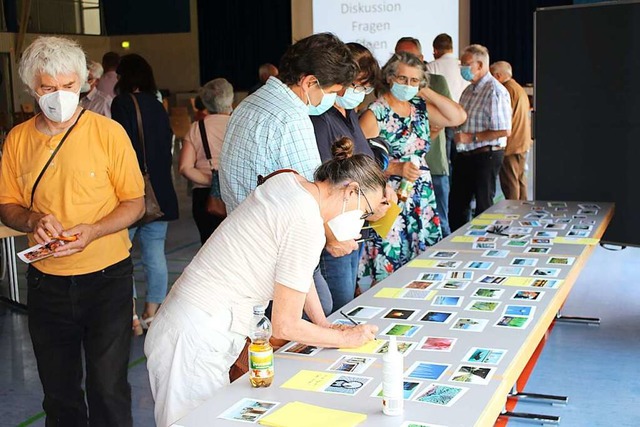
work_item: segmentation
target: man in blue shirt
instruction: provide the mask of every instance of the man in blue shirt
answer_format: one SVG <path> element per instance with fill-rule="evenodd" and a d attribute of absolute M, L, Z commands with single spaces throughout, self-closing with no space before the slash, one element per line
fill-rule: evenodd
<path fill-rule="evenodd" d="M 257 185 L 258 174 L 265 176 L 279 169 L 293 169 L 309 180 L 313 180 L 313 173 L 321 163 L 310 115 L 322 114 L 334 104 L 336 94 L 355 80 L 358 67 L 346 45 L 331 33 L 321 33 L 304 38 L 288 48 L 281 60 L 278 77 L 270 77 L 262 87 L 242 101 L 231 117 L 225 135 L 220 161 L 220 190 L 228 212 L 232 212 L 249 194 Z M 323 308 L 327 313 L 331 313 L 332 301 L 326 285 L 318 272 L 314 277 Z"/>

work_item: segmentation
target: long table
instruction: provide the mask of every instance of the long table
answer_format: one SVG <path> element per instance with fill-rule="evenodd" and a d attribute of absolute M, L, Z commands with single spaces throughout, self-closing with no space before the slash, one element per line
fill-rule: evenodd
<path fill-rule="evenodd" d="M 325 371 L 343 355 L 364 356 L 355 352 L 324 349 L 312 357 L 277 351 L 275 359 L 276 374 L 272 387 L 265 389 L 252 388 L 246 375 L 222 390 L 175 425 L 186 427 L 241 425 L 237 422 L 215 418 L 244 397 L 284 403 L 298 401 L 326 407 L 367 414 L 364 426 L 398 426 L 408 420 L 448 427 L 493 426 L 504 407 L 509 393 L 569 294 L 579 274 L 610 221 L 614 210 L 611 203 L 589 203 L 539 202 L 502 201 L 350 303 L 342 310 L 348 313 L 358 306 L 380 307 L 385 309 L 367 322 L 378 325 L 382 333 L 390 324 L 399 322 L 381 317 L 391 309 L 414 309 L 421 310 L 411 320 L 400 322 L 422 326 L 414 337 L 398 339 L 419 343 L 424 336 L 457 338 L 450 351 L 426 351 L 415 348 L 405 356 L 405 370 L 418 361 L 450 365 L 438 380 L 424 380 L 417 390 L 417 396 L 432 383 L 467 389 L 450 407 L 406 400 L 403 417 L 383 416 L 381 399 L 370 396 L 381 382 L 382 354 L 375 354 L 376 360 L 361 376 L 372 378 L 356 396 L 290 389 L 280 387 L 301 370 Z M 389 298 L 423 273 L 448 273 L 452 271 L 474 271 L 473 280 L 462 290 L 441 289 L 442 282 L 428 288 L 433 290 L 428 300 Z M 536 307 L 530 322 L 523 330 L 493 326 L 500 320 L 507 305 L 524 305 Z M 536 266 L 525 266 L 520 277 L 509 276 L 507 280 L 494 284 L 476 282 L 484 275 L 494 275 L 498 267 L 512 267 L 513 258 L 529 258 L 538 260 Z M 451 377 L 459 366 L 464 365 L 494 368 L 487 385 L 453 382 Z M 489 233 L 497 220 L 499 224 L 510 224 L 510 228 L 532 228 L 525 247 L 504 245 L 510 238 Z M 483 365 L 462 361 L 472 347 L 507 350 L 498 365 Z M 496 237 L 496 250 L 508 250 L 509 254 L 503 259 L 483 256 L 488 249 L 473 249 L 475 239 L 483 237 Z M 461 318 L 487 319 L 487 324 L 481 332 L 450 329 Z M 428 311 L 447 311 L 455 313 L 453 320 L 445 324 L 418 321 Z M 470 311 L 465 308 L 473 301 L 496 301 L 501 303 L 494 312 Z M 432 304 L 438 296 L 463 296 L 459 307 L 436 307 Z M 496 288 L 504 291 L 499 299 L 491 300 L 471 296 L 479 288 Z M 517 291 L 544 291 L 539 301 L 513 300 Z M 525 278 L 562 281 L 555 287 L 535 287 L 524 283 Z M 534 246 L 531 239 L 539 232 L 555 234 L 551 245 L 538 240 Z M 473 261 L 493 262 L 489 270 L 472 270 L 466 266 Z M 533 276 L 534 270 L 546 270 L 560 268 L 557 277 Z M 571 265 L 547 264 L 551 257 L 573 259 Z M 453 268 L 434 267 L 434 261 L 460 262 Z M 548 247 L 548 253 L 527 253 L 529 247 Z M 456 252 L 452 259 L 444 259 L 436 257 L 437 252 Z M 526 221 L 543 221 L 539 226 L 528 227 Z"/>
<path fill-rule="evenodd" d="M 15 243 L 15 237 L 24 235 L 24 233 L 14 230 L 0 223 L 0 239 L 2 242 L 2 252 L 3 262 L 5 266 L 9 285 L 9 300 L 18 303 L 20 302 L 19 294 Z"/>

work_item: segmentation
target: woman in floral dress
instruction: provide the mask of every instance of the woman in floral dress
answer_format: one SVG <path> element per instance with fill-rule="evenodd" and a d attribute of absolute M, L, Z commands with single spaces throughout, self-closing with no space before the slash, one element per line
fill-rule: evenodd
<path fill-rule="evenodd" d="M 430 129 L 437 131 L 444 126 L 457 126 L 467 118 L 465 112 L 458 104 L 428 88 L 428 76 L 424 63 L 416 56 L 407 52 L 400 52 L 392 57 L 382 69 L 381 95 L 361 117 L 360 124 L 367 138 L 383 137 L 389 146 L 390 163 L 386 173 L 390 185 L 397 191 L 403 179 L 413 182 L 413 188 L 408 194 L 406 201 L 400 203 L 402 210 L 387 236 L 376 236 L 373 240 L 366 242 L 360 269 L 360 276 L 372 276 L 373 283 L 382 280 L 441 239 L 442 235 L 436 209 L 436 201 L 430 174 L 424 155 L 429 151 Z"/>

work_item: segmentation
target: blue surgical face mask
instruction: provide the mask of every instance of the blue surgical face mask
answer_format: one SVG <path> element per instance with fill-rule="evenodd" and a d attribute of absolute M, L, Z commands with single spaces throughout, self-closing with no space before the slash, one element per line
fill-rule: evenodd
<path fill-rule="evenodd" d="M 307 92 L 308 108 L 308 114 L 313 116 L 317 116 L 322 114 L 328 110 L 332 107 L 336 99 L 337 95 L 336 93 L 325 93 L 320 86 L 319 82 L 317 82 L 318 86 L 320 89 L 323 95 L 321 102 L 315 107 L 312 103 Z"/>
<path fill-rule="evenodd" d="M 391 87 L 391 93 L 398 99 L 402 101 L 408 101 L 414 98 L 417 94 L 419 90 L 419 86 L 415 86 L 405 85 L 394 82 Z"/>
<path fill-rule="evenodd" d="M 463 79 L 467 81 L 472 81 L 474 77 L 474 75 L 471 70 L 471 66 L 461 66 L 460 68 L 460 72 Z"/>
<path fill-rule="evenodd" d="M 348 87 L 343 96 L 337 96 L 335 103 L 339 106 L 345 109 L 350 110 L 355 108 L 362 103 L 365 97 L 365 92 L 356 93 L 353 87 Z"/>

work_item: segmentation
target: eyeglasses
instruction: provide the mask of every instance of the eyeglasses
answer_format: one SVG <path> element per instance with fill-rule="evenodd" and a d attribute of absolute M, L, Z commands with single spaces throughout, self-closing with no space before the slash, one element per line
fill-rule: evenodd
<path fill-rule="evenodd" d="M 360 218 L 361 220 L 365 220 L 370 217 L 374 215 L 374 213 L 371 205 L 363 191 L 359 189 L 359 192 L 365 200 L 366 203 L 368 208 L 368 212 L 365 212 Z"/>
<path fill-rule="evenodd" d="M 398 83 L 405 85 L 409 82 L 411 86 L 417 86 L 421 83 L 421 79 L 417 78 L 410 78 L 406 76 L 400 75 L 394 75 L 394 76 Z"/>
<path fill-rule="evenodd" d="M 363 93 L 363 92 L 367 95 L 371 94 L 373 92 L 374 88 L 372 87 L 367 87 L 362 85 L 358 85 L 354 83 L 350 86 L 352 86 L 355 93 Z"/>

